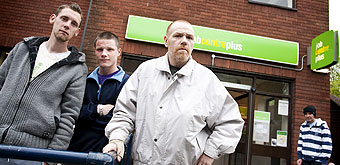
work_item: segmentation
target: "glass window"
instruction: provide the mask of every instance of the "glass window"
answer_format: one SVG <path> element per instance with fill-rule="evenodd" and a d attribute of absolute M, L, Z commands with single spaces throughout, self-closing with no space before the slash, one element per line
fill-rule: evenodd
<path fill-rule="evenodd" d="M 138 67 L 143 61 L 139 61 L 131 59 L 124 59 L 124 61 L 122 65 L 123 69 L 124 67 L 125 72 L 131 75 Z"/>
<path fill-rule="evenodd" d="M 295 8 L 295 0 L 248 0 L 249 2 L 262 4 L 266 4 L 280 7 L 291 8 Z"/>
<path fill-rule="evenodd" d="M 252 85 L 252 78 L 246 77 L 238 76 L 227 74 L 219 73 L 215 73 L 216 75 L 220 80 L 220 81 L 227 82 L 235 83 L 237 84 Z"/>
<path fill-rule="evenodd" d="M 246 163 L 246 154 L 242 153 L 234 152 L 236 153 L 231 154 L 229 158 L 229 164 L 227 165 L 245 165 Z"/>
<path fill-rule="evenodd" d="M 247 131 L 246 127 L 247 128 L 248 108 L 249 98 L 249 93 L 247 92 L 241 92 L 237 91 L 229 90 L 229 92 L 234 99 L 238 104 L 241 116 L 245 123 L 244 124 L 242 136 L 247 134 L 246 131 Z M 247 137 L 243 136 L 242 137 L 240 141 L 241 143 L 245 143 L 246 142 L 246 138 Z"/>
<path fill-rule="evenodd" d="M 248 132 L 247 134 L 248 121 L 249 93 L 249 91 L 248 91 L 229 90 L 229 92 L 235 100 L 238 103 L 241 116 L 245 123 L 244 124 L 241 138 L 236 149 L 234 153 L 229 156 L 226 155 L 222 157 L 216 161 L 214 161 L 214 165 L 224 165 L 229 163 L 229 165 L 241 165 L 246 163 L 247 146 Z M 226 157 L 227 158 L 229 159 L 227 161 Z M 224 160 L 223 164 L 222 160 Z"/>
<path fill-rule="evenodd" d="M 147 60 L 151 59 L 153 57 L 148 57 L 144 56 L 140 57 L 140 56 L 129 55 L 123 54 L 122 59 L 121 65 L 126 73 L 130 75 L 137 69 L 140 64 Z"/>
<path fill-rule="evenodd" d="M 288 99 L 276 97 L 264 96 L 260 95 L 256 95 L 255 102 L 254 124 L 253 137 L 253 143 L 255 144 L 271 146 L 287 147 L 288 133 L 288 115 L 289 103 Z M 263 118 L 267 116 L 269 118 Z"/>
<path fill-rule="evenodd" d="M 238 76 L 227 74 L 219 73 L 215 73 L 216 75 L 220 80 L 225 87 L 240 89 L 246 90 L 250 90 L 251 88 L 252 82 L 252 78 L 246 77 Z"/>
<path fill-rule="evenodd" d="M 289 83 L 284 82 L 276 81 L 261 79 L 257 79 L 256 82 L 256 89 L 257 91 L 266 92 L 276 93 L 280 94 L 289 95 Z"/>
<path fill-rule="evenodd" d="M 278 158 L 272 157 L 261 156 L 253 155 L 252 158 L 252 163 L 250 164 L 255 165 L 261 165 L 259 164 L 264 165 L 287 165 L 287 160 L 282 158 Z"/>

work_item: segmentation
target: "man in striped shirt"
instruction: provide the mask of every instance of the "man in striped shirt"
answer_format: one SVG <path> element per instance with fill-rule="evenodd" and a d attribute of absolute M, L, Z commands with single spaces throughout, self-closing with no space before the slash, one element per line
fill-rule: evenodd
<path fill-rule="evenodd" d="M 330 131 L 328 127 L 327 122 L 320 119 L 316 119 L 316 110 L 314 106 L 310 105 L 304 108 L 304 115 L 306 120 L 300 127 L 300 133 L 299 137 L 297 150 L 298 156 L 297 165 L 321 165 L 328 164 L 329 159 L 331 155 L 332 149 L 332 143 Z"/>

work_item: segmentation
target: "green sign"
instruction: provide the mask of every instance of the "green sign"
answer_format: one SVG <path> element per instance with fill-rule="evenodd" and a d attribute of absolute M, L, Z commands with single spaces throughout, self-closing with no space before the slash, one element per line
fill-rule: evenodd
<path fill-rule="evenodd" d="M 261 121 L 270 121 L 270 112 L 258 111 L 254 111 L 254 120 Z"/>
<path fill-rule="evenodd" d="M 310 60 L 311 58 L 311 70 L 324 68 L 329 67 L 337 63 L 339 59 L 339 54 L 338 50 L 339 46 L 338 39 L 338 33 L 339 32 L 330 30 L 330 31 L 325 32 L 318 36 L 312 40 L 311 51 Z"/>
<path fill-rule="evenodd" d="M 281 131 L 277 130 L 277 135 L 287 135 L 287 131 Z"/>
<path fill-rule="evenodd" d="M 265 37 L 258 36 L 222 30 L 198 26 L 193 25 L 195 33 L 195 42 L 194 49 L 205 51 L 238 56 L 243 57 L 268 61 L 294 65 L 298 65 L 299 44 L 296 42 L 287 41 Z M 162 44 L 164 43 L 164 38 L 168 25 L 172 22 L 168 21 L 129 15 L 128 23 L 125 38 L 129 39 Z"/>

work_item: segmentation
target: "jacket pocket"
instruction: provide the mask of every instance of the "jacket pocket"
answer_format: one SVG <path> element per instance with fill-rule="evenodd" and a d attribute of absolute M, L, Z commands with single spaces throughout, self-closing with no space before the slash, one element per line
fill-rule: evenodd
<path fill-rule="evenodd" d="M 55 132 L 57 127 L 58 124 L 59 126 L 59 121 L 58 117 L 55 116 L 53 110 L 51 109 L 46 108 L 43 112 L 36 109 L 32 109 L 30 114 L 25 123 L 25 125 L 24 132 L 28 133 L 32 135 L 40 137 L 45 139 L 49 139 L 53 138 Z"/>
<path fill-rule="evenodd" d="M 202 108 L 202 106 L 196 105 L 189 109 L 188 108 L 187 112 L 190 113 L 188 117 L 189 123 L 189 131 L 196 132 L 196 133 L 202 131 L 206 125 L 206 118 L 208 114 L 207 113 L 206 109 Z"/>
<path fill-rule="evenodd" d="M 151 146 L 152 146 L 152 143 L 149 142 L 150 138 L 146 132 L 149 132 L 144 130 L 142 130 L 146 128 L 145 125 L 145 119 L 141 118 L 136 118 L 136 123 L 138 123 L 136 126 L 136 130 L 133 138 L 132 149 L 134 157 L 134 160 L 136 160 L 140 162 L 140 163 L 147 164 L 147 162 L 150 162 L 152 155 L 152 150 L 147 149 Z"/>

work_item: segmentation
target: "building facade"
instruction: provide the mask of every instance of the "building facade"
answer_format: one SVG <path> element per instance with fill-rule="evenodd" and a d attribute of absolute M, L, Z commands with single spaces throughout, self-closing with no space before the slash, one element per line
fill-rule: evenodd
<path fill-rule="evenodd" d="M 180 19 L 186 20 L 196 26 L 223 32 L 243 35 L 269 39 L 269 47 L 277 47 L 274 41 L 296 43 L 297 53 L 292 55 L 298 60 L 293 65 L 261 58 L 252 58 L 232 53 L 198 49 L 193 51 L 193 58 L 213 71 L 225 85 L 228 90 L 238 103 L 245 123 L 241 140 L 234 154 L 222 157 L 213 164 L 253 164 L 278 164 L 282 165 L 295 164 L 297 157 L 296 150 L 300 124 L 304 121 L 303 108 L 308 105 L 314 105 L 317 109 L 317 116 L 330 123 L 330 109 L 329 74 L 313 72 L 307 65 L 307 49 L 311 44 L 313 38 L 328 30 L 328 0 L 313 1 L 307 0 L 237 0 L 223 1 L 219 0 L 211 1 L 204 0 L 190 1 L 140 0 L 117 0 L 113 1 L 107 0 L 73 0 L 82 7 L 84 19 L 82 25 L 81 35 L 71 40 L 70 44 L 74 45 L 82 50 L 86 55 L 87 64 L 90 72 L 95 69 L 96 63 L 93 45 L 93 41 L 98 34 L 103 31 L 112 31 L 120 38 L 123 52 L 119 59 L 120 65 L 131 74 L 141 62 L 164 55 L 167 50 L 162 44 L 131 39 L 126 36 L 129 18 L 133 15 L 157 20 L 172 21 Z M 7 53 L 16 43 L 29 36 L 50 36 L 51 26 L 48 21 L 49 17 L 60 4 L 69 3 L 69 1 L 61 0 L 43 2 L 36 0 L 26 1 L 22 0 L 10 1 L 0 0 L 0 48 L 1 52 L 0 63 L 5 59 Z M 269 53 L 269 57 L 287 58 L 280 52 L 274 51 Z M 267 49 L 260 44 L 258 48 L 260 52 Z M 148 31 L 141 25 L 142 30 Z M 243 45 L 244 50 L 248 45 Z"/>

